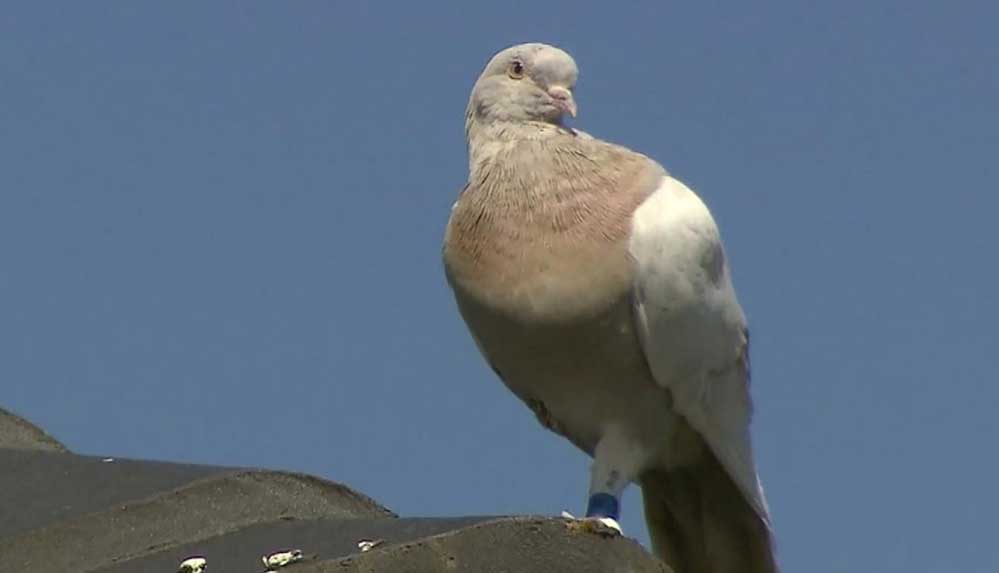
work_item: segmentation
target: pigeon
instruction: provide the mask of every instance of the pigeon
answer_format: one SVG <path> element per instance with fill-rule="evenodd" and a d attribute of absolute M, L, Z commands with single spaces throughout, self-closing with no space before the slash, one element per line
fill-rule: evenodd
<path fill-rule="evenodd" d="M 707 207 L 697 195 L 649 157 L 567 126 L 564 118 L 578 114 L 573 92 L 579 71 L 571 55 L 549 44 L 527 43 L 502 50 L 490 60 L 474 84 L 465 114 L 470 176 L 450 214 L 443 245 L 444 270 L 460 312 L 478 348 L 502 382 L 531 409 L 544 427 L 562 436 L 593 458 L 586 517 L 619 520 L 621 494 L 631 482 L 640 485 L 653 552 L 677 573 L 768 573 L 777 571 L 770 514 L 753 459 L 749 428 L 751 417 L 749 341 L 745 315 L 737 301 L 718 228 Z"/>

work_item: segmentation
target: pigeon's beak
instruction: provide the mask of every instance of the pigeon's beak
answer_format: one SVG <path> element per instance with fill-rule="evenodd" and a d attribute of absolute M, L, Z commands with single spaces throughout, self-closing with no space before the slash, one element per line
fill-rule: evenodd
<path fill-rule="evenodd" d="M 564 113 L 568 113 L 571 117 L 575 118 L 577 113 L 577 107 L 571 91 L 567 88 L 560 86 L 552 86 L 547 91 L 548 95 L 553 99 L 554 105 Z"/>

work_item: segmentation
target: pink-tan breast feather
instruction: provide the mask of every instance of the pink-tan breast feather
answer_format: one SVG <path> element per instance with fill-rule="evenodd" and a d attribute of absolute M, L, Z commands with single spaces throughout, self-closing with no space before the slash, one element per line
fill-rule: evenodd
<path fill-rule="evenodd" d="M 603 310 L 626 294 L 631 286 L 632 264 L 626 249 L 633 213 L 657 186 L 665 172 L 646 157 L 603 142 L 571 140 L 571 144 L 534 150 L 527 144 L 494 158 L 472 177 L 452 211 L 445 241 L 444 254 L 448 277 L 455 289 L 482 305 L 524 321 L 573 321 Z"/>

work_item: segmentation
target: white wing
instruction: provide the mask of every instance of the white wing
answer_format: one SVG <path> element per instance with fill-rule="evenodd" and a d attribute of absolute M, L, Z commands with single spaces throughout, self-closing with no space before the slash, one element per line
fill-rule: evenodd
<path fill-rule="evenodd" d="M 754 465 L 749 430 L 752 406 L 749 391 L 748 341 L 745 320 L 731 283 L 717 226 L 704 203 L 682 183 L 667 176 L 657 190 L 636 210 L 629 249 L 636 263 L 634 294 L 635 317 L 648 364 L 656 381 L 672 391 L 675 408 L 705 440 L 729 475 L 760 517 L 769 525 L 769 512 Z"/>

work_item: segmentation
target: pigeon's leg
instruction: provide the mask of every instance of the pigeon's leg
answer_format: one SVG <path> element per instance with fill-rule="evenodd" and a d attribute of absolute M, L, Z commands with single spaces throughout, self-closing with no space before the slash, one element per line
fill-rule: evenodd
<path fill-rule="evenodd" d="M 608 431 L 598 443 L 594 451 L 594 459 L 591 470 L 591 480 L 586 517 L 609 518 L 616 523 L 620 516 L 620 505 L 621 495 L 628 484 L 634 480 L 645 461 L 646 455 L 642 448 L 617 431 Z"/>

